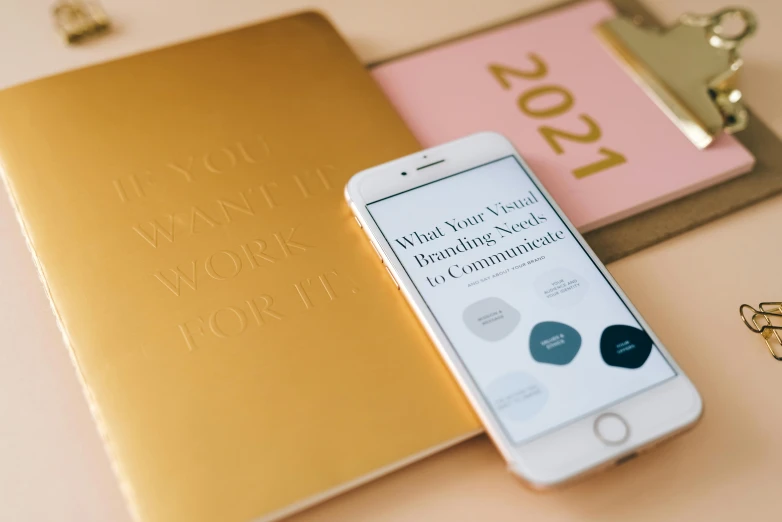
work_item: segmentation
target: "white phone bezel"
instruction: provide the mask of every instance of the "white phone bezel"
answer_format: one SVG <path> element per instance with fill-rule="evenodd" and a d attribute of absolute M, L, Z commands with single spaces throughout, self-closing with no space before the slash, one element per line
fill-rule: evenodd
<path fill-rule="evenodd" d="M 358 173 L 350 179 L 345 189 L 345 195 L 354 214 L 414 311 L 422 323 L 512 471 L 533 487 L 544 488 L 556 486 L 635 453 L 693 425 L 702 415 L 702 401 L 697 391 L 585 241 L 564 214 L 509 141 L 500 134 L 484 132 L 428 149 Z M 649 335 L 676 372 L 675 377 L 650 389 L 625 399 L 609 407 L 528 442 L 517 445 L 509 439 L 435 319 L 367 210 L 367 204 L 510 155 L 515 156 L 604 276 Z M 595 418 L 607 412 L 620 415 L 630 427 L 629 438 L 622 444 L 610 445 L 601 441 L 594 433 Z"/>

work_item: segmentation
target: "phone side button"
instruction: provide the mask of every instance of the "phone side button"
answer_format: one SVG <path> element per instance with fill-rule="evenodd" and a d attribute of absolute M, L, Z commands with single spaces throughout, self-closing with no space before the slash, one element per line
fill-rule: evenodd
<path fill-rule="evenodd" d="M 395 277 L 387 265 L 385 268 L 389 276 L 395 285 L 397 289 L 400 289 L 400 286 Z"/>
<path fill-rule="evenodd" d="M 354 218 L 359 227 L 359 228 L 363 229 L 363 226 L 357 216 L 354 216 Z"/>
<path fill-rule="evenodd" d="M 384 261 L 379 249 L 375 243 L 375 241 L 371 239 L 370 238 L 370 243 L 378 256 L 382 264 Z"/>

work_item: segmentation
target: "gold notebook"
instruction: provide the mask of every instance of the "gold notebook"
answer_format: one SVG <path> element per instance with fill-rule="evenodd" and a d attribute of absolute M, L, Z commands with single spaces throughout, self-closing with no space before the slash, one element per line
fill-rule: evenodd
<path fill-rule="evenodd" d="M 337 32 L 318 14 L 306 13 L 32 82 L 0 93 L 0 164 L 8 187 L 122 487 L 137 520 L 148 522 L 243 522 L 275 519 L 476 433 L 479 424 L 342 201 L 342 187 L 354 172 L 418 149 L 416 142 Z"/>

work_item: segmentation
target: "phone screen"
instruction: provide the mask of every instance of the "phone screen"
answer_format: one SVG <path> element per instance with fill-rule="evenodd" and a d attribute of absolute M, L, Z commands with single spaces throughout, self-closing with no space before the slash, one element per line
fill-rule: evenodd
<path fill-rule="evenodd" d="M 514 156 L 508 156 L 368 204 L 367 209 L 505 431 L 513 443 L 523 443 L 657 385 L 677 375 L 646 332 Z"/>

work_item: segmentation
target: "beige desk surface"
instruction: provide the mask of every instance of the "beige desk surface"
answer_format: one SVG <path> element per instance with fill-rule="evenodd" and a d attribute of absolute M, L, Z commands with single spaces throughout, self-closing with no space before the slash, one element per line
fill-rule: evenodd
<path fill-rule="evenodd" d="M 736 313 L 739 303 L 782 299 L 782 198 L 777 198 L 610 265 L 619 282 L 700 389 L 707 405 L 704 420 L 693 432 L 621 468 L 559 493 L 537 494 L 524 490 L 507 474 L 489 442 L 482 436 L 294 517 L 295 522 L 333 521 L 391 522 L 428 520 L 553 521 L 600 520 L 779 520 L 776 505 L 782 484 L 782 412 L 777 403 L 782 387 L 782 365 L 772 361 L 763 344 L 740 324 Z M 24 248 L 6 201 L 0 204 L 0 318 L 6 342 L 0 346 L 0 520 L 23 521 L 125 522 L 129 520 L 55 327 L 40 313 L 47 307 L 30 264 L 3 256 Z M 363 0 L 166 0 L 103 1 L 119 26 L 116 34 L 80 49 L 62 48 L 50 28 L 49 0 L 4 0 L 0 6 L 0 87 L 58 71 L 258 20 L 300 7 L 315 6 L 327 13 L 368 63 L 520 14 L 546 4 L 546 0 L 397 0 L 390 2 Z M 782 136 L 782 105 L 778 101 L 782 80 L 782 3 L 777 0 L 743 0 L 759 14 L 760 33 L 745 49 L 744 95 L 757 113 Z M 709 12 L 724 5 L 716 0 L 647 0 L 647 5 L 667 22 L 683 11 Z"/>

